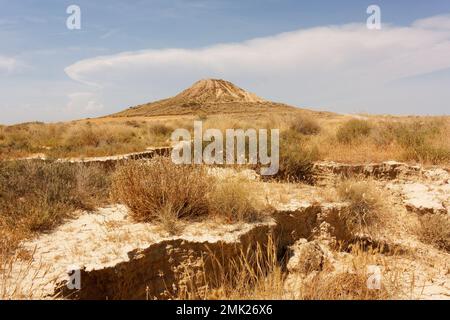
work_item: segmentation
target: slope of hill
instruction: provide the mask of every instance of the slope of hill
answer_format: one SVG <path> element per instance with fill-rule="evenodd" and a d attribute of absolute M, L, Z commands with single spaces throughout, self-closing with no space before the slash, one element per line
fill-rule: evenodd
<path fill-rule="evenodd" d="M 267 101 L 252 93 L 246 91 L 225 80 L 213 79 L 205 79 L 197 82 L 174 97 L 136 106 L 112 115 L 114 117 L 153 116 L 173 115 L 202 114 L 243 113 L 283 111 L 291 111 L 296 108 L 284 104 Z"/>

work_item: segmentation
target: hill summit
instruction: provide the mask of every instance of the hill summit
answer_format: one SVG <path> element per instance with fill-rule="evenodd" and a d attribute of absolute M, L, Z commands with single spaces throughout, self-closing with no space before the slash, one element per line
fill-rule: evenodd
<path fill-rule="evenodd" d="M 219 79 L 203 79 L 195 83 L 189 88 L 185 90 L 173 98 L 176 99 L 205 103 L 214 103 L 237 102 L 264 102 L 265 100 L 236 86 L 231 82 Z"/>
<path fill-rule="evenodd" d="M 271 102 L 263 99 L 252 93 L 248 92 L 228 81 L 219 79 L 204 79 L 198 81 L 191 86 L 175 96 L 170 98 L 136 106 L 113 115 L 111 116 L 118 117 L 149 116 L 182 115 L 245 113 L 276 111 L 285 110 L 294 108 L 283 104 Z"/>

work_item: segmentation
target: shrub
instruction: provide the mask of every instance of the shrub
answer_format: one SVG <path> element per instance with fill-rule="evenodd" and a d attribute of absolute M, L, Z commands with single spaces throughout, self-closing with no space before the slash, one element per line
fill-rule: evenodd
<path fill-rule="evenodd" d="M 362 180 L 354 178 L 352 178 L 341 181 L 337 188 L 337 192 L 341 201 L 345 201 L 349 204 L 348 208 L 342 213 L 341 217 L 348 231 L 353 235 L 358 232 L 365 232 L 373 230 L 378 225 L 384 222 L 383 216 L 384 206 L 383 200 L 379 190 L 373 184 L 370 180 Z"/>
<path fill-rule="evenodd" d="M 419 237 L 421 241 L 431 244 L 440 249 L 450 252 L 450 216 L 443 214 L 427 214 L 418 218 L 420 223 L 417 232 Z"/>
<path fill-rule="evenodd" d="M 319 153 L 317 148 L 313 146 L 308 146 L 304 137 L 304 136 L 290 130 L 282 134 L 280 138 L 280 159 L 279 170 L 277 176 L 282 179 L 290 181 L 303 181 L 309 183 L 313 183 L 313 164 L 319 157 Z"/>
<path fill-rule="evenodd" d="M 237 179 L 218 181 L 209 196 L 209 205 L 211 213 L 217 216 L 226 218 L 227 221 L 232 223 L 238 221 L 253 222 L 258 220 L 261 216 L 260 210 L 254 206 L 257 202 L 252 193 L 250 186 L 244 181 Z"/>
<path fill-rule="evenodd" d="M 158 124 L 153 124 L 150 128 L 150 132 L 155 135 L 164 136 L 168 136 L 172 133 L 173 129 L 172 128 L 160 123 L 156 123 Z"/>
<path fill-rule="evenodd" d="M 124 123 L 128 126 L 135 128 L 139 128 L 144 124 L 146 123 L 141 123 L 136 120 L 128 120 Z"/>
<path fill-rule="evenodd" d="M 340 127 L 337 132 L 336 136 L 339 142 L 348 144 L 363 137 L 367 137 L 371 131 L 371 127 L 368 121 L 356 119 L 353 119 L 348 121 Z"/>
<path fill-rule="evenodd" d="M 113 195 L 115 199 L 125 204 L 130 208 L 132 216 L 138 221 L 148 222 L 160 219 L 162 210 L 171 210 L 171 214 L 179 218 L 206 215 L 208 211 L 207 191 L 211 189 L 211 178 L 207 176 L 205 170 L 198 166 L 176 165 L 168 158 L 158 157 L 148 162 L 132 162 L 126 163 L 118 168 L 113 178 Z"/>
<path fill-rule="evenodd" d="M 444 147 L 435 145 L 434 142 L 434 137 L 441 133 L 442 125 L 441 121 L 425 121 L 421 122 L 417 121 L 406 124 L 401 124 L 395 127 L 394 132 L 396 138 L 399 143 L 405 150 L 403 155 L 406 160 L 413 160 L 423 162 L 437 163 L 448 160 L 450 159 L 450 150 Z"/>
<path fill-rule="evenodd" d="M 291 122 L 290 129 L 298 133 L 306 135 L 315 135 L 319 133 L 321 129 L 321 128 L 317 121 L 311 117 L 302 116 L 298 116 Z"/>

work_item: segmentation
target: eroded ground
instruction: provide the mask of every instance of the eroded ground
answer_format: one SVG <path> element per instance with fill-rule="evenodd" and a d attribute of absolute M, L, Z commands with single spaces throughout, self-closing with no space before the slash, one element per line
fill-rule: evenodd
<path fill-rule="evenodd" d="M 341 165 L 330 162 L 320 162 L 315 165 L 315 185 L 264 181 L 252 170 L 210 169 L 210 174 L 226 179 L 239 177 L 247 182 L 259 199 L 274 208 L 263 220 L 253 223 L 226 224 L 215 221 L 184 221 L 180 233 L 171 236 L 156 224 L 136 223 L 131 220 L 126 207 L 117 205 L 101 208 L 94 212 L 80 212 L 77 216 L 52 232 L 24 242 L 4 278 L 3 296 L 27 298 L 130 299 L 174 298 L 189 278 L 202 285 L 206 277 L 213 277 L 216 271 L 216 263 L 230 261 L 259 245 L 268 245 L 269 235 L 275 239 L 280 265 L 283 271 L 283 290 L 276 298 L 292 299 L 317 297 L 304 294 L 306 286 L 317 281 L 324 283 L 333 277 L 345 275 L 342 281 L 348 281 L 348 275 L 370 277 L 368 266 L 380 267 L 382 285 L 396 294 L 377 298 L 428 299 L 450 299 L 450 256 L 448 252 L 423 242 L 412 232 L 423 214 L 450 215 L 450 174 L 441 168 L 426 169 L 395 162 L 369 165 Z M 343 209 L 348 205 L 336 198 L 334 187 L 342 176 L 361 175 L 373 180 L 385 196 L 389 220 L 387 226 L 372 234 L 363 234 L 350 238 L 339 219 Z M 81 269 L 81 290 L 67 289 L 68 270 Z M 351 244 L 363 243 L 359 253 L 351 249 Z"/>

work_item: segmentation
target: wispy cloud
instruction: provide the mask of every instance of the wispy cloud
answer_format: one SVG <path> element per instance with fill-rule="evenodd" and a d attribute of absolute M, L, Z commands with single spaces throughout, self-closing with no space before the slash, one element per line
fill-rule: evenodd
<path fill-rule="evenodd" d="M 238 43 L 221 44 L 199 49 L 179 49 L 148 50 L 129 52 L 83 60 L 69 66 L 65 70 L 69 77 L 79 82 L 104 88 L 105 95 L 119 87 L 126 95 L 126 88 L 132 88 L 130 94 L 138 89 L 145 90 L 149 97 L 160 98 L 173 93 L 199 78 L 210 77 L 222 77 L 236 82 L 268 97 L 299 104 L 326 105 L 371 105 L 370 99 L 379 102 L 379 95 L 385 94 L 384 101 L 388 109 L 392 110 L 388 99 L 393 92 L 383 92 L 383 87 L 398 79 L 432 73 L 450 67 L 450 16 L 443 15 L 420 20 L 407 27 L 387 25 L 380 31 L 368 30 L 363 24 L 351 24 L 304 29 Z M 398 97 L 391 102 L 399 103 Z"/>

